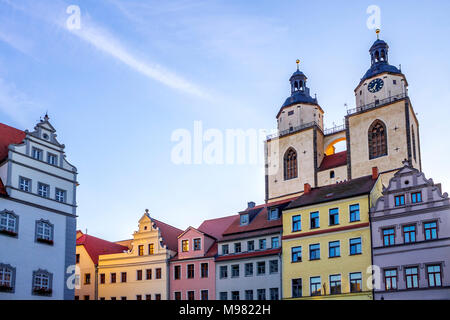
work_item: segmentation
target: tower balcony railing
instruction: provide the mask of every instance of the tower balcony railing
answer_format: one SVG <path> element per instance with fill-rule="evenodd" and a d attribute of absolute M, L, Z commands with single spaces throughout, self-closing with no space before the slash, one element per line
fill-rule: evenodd
<path fill-rule="evenodd" d="M 346 128 L 345 124 L 342 124 L 342 125 L 331 127 L 333 128 L 326 128 L 324 131 L 324 135 L 328 135 L 336 133 L 342 131 L 344 131 Z"/>
<path fill-rule="evenodd" d="M 350 115 L 366 111 L 367 110 L 386 105 L 391 103 L 405 98 L 408 97 L 407 93 L 403 93 L 401 94 L 396 95 L 380 100 L 376 100 L 375 102 L 368 104 L 355 108 L 347 110 L 347 115 Z"/>
<path fill-rule="evenodd" d="M 289 129 L 281 131 L 278 132 L 267 136 L 267 140 L 269 140 L 280 137 L 297 132 L 310 127 L 316 126 L 321 130 L 320 126 L 316 121 L 312 121 L 312 122 L 305 123 L 295 127 L 292 127 Z"/>

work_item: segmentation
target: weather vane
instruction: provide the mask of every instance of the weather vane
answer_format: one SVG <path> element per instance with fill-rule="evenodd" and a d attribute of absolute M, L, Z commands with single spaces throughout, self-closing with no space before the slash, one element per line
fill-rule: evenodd
<path fill-rule="evenodd" d="M 381 31 L 380 29 L 376 29 L 377 39 L 378 41 L 379 39 L 379 35 Z"/>
<path fill-rule="evenodd" d="M 298 58 L 296 61 L 297 66 L 297 70 L 299 70 L 299 65 L 300 61 Z"/>

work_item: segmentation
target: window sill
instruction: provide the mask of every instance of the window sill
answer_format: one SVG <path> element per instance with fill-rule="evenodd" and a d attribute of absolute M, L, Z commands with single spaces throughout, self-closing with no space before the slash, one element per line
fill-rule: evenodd
<path fill-rule="evenodd" d="M 309 261 L 318 261 L 322 259 L 318 258 L 316 259 L 309 259 Z"/>
<path fill-rule="evenodd" d="M 18 237 L 18 233 L 12 231 L 4 230 L 0 230 L 0 234 L 11 237 L 16 238 Z"/>
<path fill-rule="evenodd" d="M 340 258 L 341 256 L 340 255 L 338 256 L 327 257 L 330 259 L 336 258 Z"/>
<path fill-rule="evenodd" d="M 14 288 L 12 287 L 2 285 L 1 287 L 0 285 L 0 292 L 10 293 L 14 293 Z"/>
<path fill-rule="evenodd" d="M 356 253 L 352 254 L 349 254 L 349 256 L 355 256 L 362 255 L 362 253 Z"/>
<path fill-rule="evenodd" d="M 51 296 L 52 294 L 52 290 L 50 289 L 33 289 L 33 295 L 46 296 Z"/>
<path fill-rule="evenodd" d="M 37 242 L 48 245 L 52 246 L 54 245 L 54 241 L 53 240 L 49 240 L 45 239 L 37 238 L 36 241 Z"/>

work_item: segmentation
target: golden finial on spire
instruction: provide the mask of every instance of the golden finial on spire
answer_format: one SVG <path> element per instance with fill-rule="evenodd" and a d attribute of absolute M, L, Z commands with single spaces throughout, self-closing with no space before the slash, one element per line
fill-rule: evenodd
<path fill-rule="evenodd" d="M 378 41 L 379 39 L 379 35 L 381 31 L 380 29 L 376 29 L 377 39 Z"/>
<path fill-rule="evenodd" d="M 298 58 L 296 61 L 297 66 L 297 70 L 299 70 L 299 65 L 300 61 Z"/>

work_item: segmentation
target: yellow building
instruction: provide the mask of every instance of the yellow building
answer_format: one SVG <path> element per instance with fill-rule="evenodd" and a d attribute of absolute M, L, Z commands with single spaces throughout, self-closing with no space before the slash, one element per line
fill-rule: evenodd
<path fill-rule="evenodd" d="M 372 176 L 367 176 L 336 184 L 312 189 L 309 184 L 305 185 L 304 194 L 292 202 L 283 212 L 283 234 L 282 241 L 283 273 L 283 299 L 373 299 L 372 290 L 366 285 L 370 274 L 367 269 L 372 265 L 371 250 L 371 240 L 369 218 L 369 211 L 371 204 L 380 196 L 382 189 L 381 180 L 378 176 L 378 170 L 374 167 Z"/>

